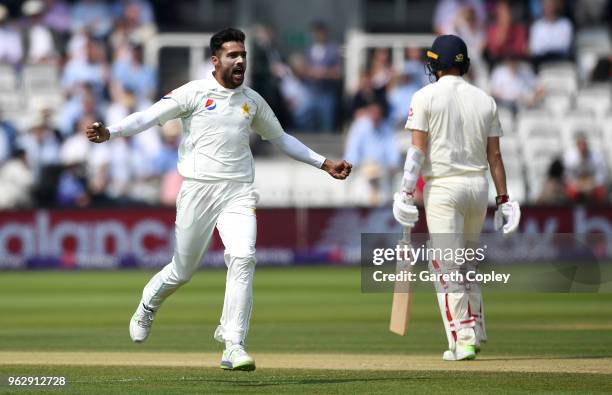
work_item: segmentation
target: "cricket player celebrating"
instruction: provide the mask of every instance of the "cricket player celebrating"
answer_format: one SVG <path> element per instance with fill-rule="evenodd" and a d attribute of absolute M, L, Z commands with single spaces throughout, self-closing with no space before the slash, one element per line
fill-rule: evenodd
<path fill-rule="evenodd" d="M 462 39 L 453 35 L 444 35 L 436 38 L 431 49 L 427 51 L 427 70 L 437 80 L 416 92 L 412 99 L 406 126 L 412 133 L 412 144 L 407 153 L 401 192 L 395 194 L 393 210 L 396 220 L 404 226 L 413 227 L 418 220 L 418 211 L 412 202 L 419 171 L 425 180 L 424 203 L 427 222 L 433 248 L 448 247 L 449 237 L 455 248 L 475 247 L 478 243 L 487 210 L 488 184 L 485 171 L 489 168 L 497 191 L 495 221 L 495 230 L 502 229 L 505 234 L 514 232 L 519 225 L 520 211 L 518 203 L 510 201 L 507 193 L 505 172 L 499 142 L 502 132 L 495 101 L 487 94 L 466 82 L 462 77 L 468 71 L 469 61 L 466 45 Z M 443 354 L 443 360 L 459 360 L 474 359 L 480 346 L 486 339 L 481 293 L 477 284 L 440 282 L 436 284 L 440 309 L 450 348 Z M 442 262 L 430 260 L 430 270 L 442 274 L 462 270 L 455 262 Z"/>
<path fill-rule="evenodd" d="M 292 158 L 322 169 L 336 179 L 344 179 L 350 174 L 352 165 L 345 161 L 331 161 L 314 152 L 293 137 L 285 133 L 271 109 L 261 96 L 243 84 L 246 68 L 245 34 L 237 29 L 229 28 L 216 33 L 210 41 L 214 71 L 206 79 L 193 81 L 175 90 L 144 111 L 131 114 L 118 123 L 107 128 L 96 122 L 86 130 L 90 142 L 101 143 L 120 136 L 131 136 L 172 119 L 180 118 L 183 126 L 183 138 L 179 151 L 178 169 L 184 180 L 178 197 L 175 230 L 176 243 L 172 261 L 153 277 L 144 288 L 141 300 L 128 328 L 133 342 L 142 342 L 149 336 L 154 317 L 164 300 L 190 279 L 199 266 L 209 246 L 214 228 L 218 229 L 225 248 L 225 262 L 228 269 L 224 303 L 220 324 L 214 334 L 215 339 L 225 344 L 220 368 L 232 370 L 255 370 L 255 362 L 246 352 L 244 346 L 252 311 L 252 286 L 255 264 L 256 217 L 255 208 L 258 198 L 252 184 L 254 178 L 253 159 L 249 146 L 249 133 L 253 130 Z"/>

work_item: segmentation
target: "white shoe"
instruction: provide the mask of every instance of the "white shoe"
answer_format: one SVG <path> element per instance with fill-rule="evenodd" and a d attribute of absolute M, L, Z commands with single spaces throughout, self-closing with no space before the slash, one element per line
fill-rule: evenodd
<path fill-rule="evenodd" d="M 461 348 L 457 347 L 456 351 L 449 350 L 445 351 L 443 355 L 443 361 L 455 361 L 468 360 L 472 360 L 476 358 L 476 350 L 474 346 L 466 346 Z"/>
<path fill-rule="evenodd" d="M 149 335 L 156 311 L 146 308 L 142 302 L 140 302 L 136 311 L 130 321 L 129 330 L 132 341 L 137 342 L 143 342 Z"/>
<path fill-rule="evenodd" d="M 247 353 L 242 344 L 235 344 L 224 350 L 220 366 L 222 369 L 229 370 L 233 370 L 252 371 L 256 368 L 254 359 Z"/>

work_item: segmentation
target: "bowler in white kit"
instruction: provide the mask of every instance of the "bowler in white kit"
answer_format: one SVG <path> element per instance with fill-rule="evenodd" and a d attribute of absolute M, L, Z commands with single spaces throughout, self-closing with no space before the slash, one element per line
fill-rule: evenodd
<path fill-rule="evenodd" d="M 184 180 L 178 196 L 175 230 L 176 245 L 172 261 L 153 277 L 145 287 L 136 311 L 130 322 L 129 331 L 133 341 L 142 342 L 149 336 L 154 317 L 164 300 L 190 279 L 199 266 L 209 246 L 214 228 L 218 230 L 225 248 L 224 258 L 228 271 L 222 317 L 214 335 L 215 339 L 225 344 L 220 368 L 232 370 L 255 370 L 255 363 L 244 347 L 252 311 L 252 287 L 255 265 L 256 220 L 255 209 L 258 197 L 252 185 L 254 178 L 253 159 L 249 144 L 249 136 L 252 130 L 291 157 L 325 171 L 335 178 L 344 179 L 350 174 L 352 165 L 345 161 L 332 161 L 314 152 L 293 137 L 285 133 L 270 107 L 260 95 L 243 84 L 246 66 L 245 34 L 237 29 L 229 28 L 216 33 L 210 41 L 214 70 L 206 79 L 189 82 L 165 96 L 147 110 L 130 115 L 118 123 L 107 128 L 100 123 L 94 123 L 85 131 L 90 141 L 100 143 L 119 137 L 131 136 L 172 119 L 178 118 L 182 121 L 183 137 L 179 150 L 178 169 Z"/>
<path fill-rule="evenodd" d="M 507 234 L 516 231 L 520 218 L 519 204 L 510 200 L 506 188 L 506 177 L 500 149 L 500 138 L 503 134 L 494 99 L 478 88 L 465 81 L 462 76 L 469 70 L 469 60 L 466 45 L 461 38 L 453 35 L 438 36 L 427 53 L 427 69 L 436 81 L 417 91 L 412 98 L 406 128 L 412 132 L 412 144 L 407 153 L 401 191 L 394 195 L 394 217 L 404 226 L 412 228 L 418 220 L 418 211 L 412 202 L 419 172 L 425 180 L 424 201 L 427 224 L 434 249 L 448 247 L 450 242 L 454 248 L 473 248 L 478 245 L 487 209 L 488 187 L 486 171 L 490 170 L 497 191 L 495 221 L 495 227 Z M 473 359 L 486 339 L 482 296 L 478 284 L 448 281 L 436 284 L 439 305 L 449 345 L 442 359 L 451 361 Z M 473 261 L 462 265 L 452 261 L 438 261 L 430 260 L 430 272 L 442 274 L 477 269 Z"/>

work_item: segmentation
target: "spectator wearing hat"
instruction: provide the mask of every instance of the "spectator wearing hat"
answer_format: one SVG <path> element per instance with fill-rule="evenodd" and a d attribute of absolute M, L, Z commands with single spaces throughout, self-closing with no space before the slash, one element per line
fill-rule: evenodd
<path fill-rule="evenodd" d="M 26 21 L 23 32 L 25 40 L 25 56 L 26 62 L 31 64 L 46 63 L 52 63 L 57 61 L 57 51 L 53 35 L 50 29 L 43 22 L 45 7 L 43 0 L 28 0 L 22 4 L 22 14 L 26 17 Z"/>

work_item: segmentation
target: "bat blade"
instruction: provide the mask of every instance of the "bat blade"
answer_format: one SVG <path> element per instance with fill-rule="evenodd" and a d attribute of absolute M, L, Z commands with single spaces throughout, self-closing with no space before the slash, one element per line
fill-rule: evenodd
<path fill-rule="evenodd" d="M 410 319 L 412 300 L 412 294 L 409 281 L 396 281 L 394 290 L 389 327 L 390 331 L 401 336 L 405 335 L 407 331 Z M 409 261 L 397 261 L 396 272 L 397 273 L 404 271 L 409 271 L 412 267 Z M 400 245 L 405 245 L 410 247 L 410 236 L 411 228 L 404 228 L 403 238 L 400 242 Z"/>
<path fill-rule="evenodd" d="M 393 298 L 391 316 L 389 326 L 389 330 L 397 335 L 404 336 L 407 331 L 410 318 L 412 299 L 412 293 L 394 293 Z"/>

